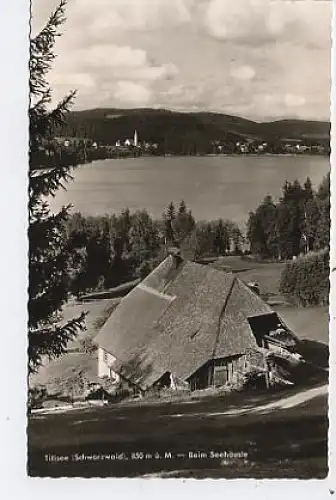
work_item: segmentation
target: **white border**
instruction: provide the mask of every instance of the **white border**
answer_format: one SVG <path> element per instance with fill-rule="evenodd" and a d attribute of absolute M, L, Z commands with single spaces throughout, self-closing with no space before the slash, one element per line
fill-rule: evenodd
<path fill-rule="evenodd" d="M 0 34 L 1 76 L 0 80 L 1 102 L 0 138 L 1 152 L 0 186 L 1 248 L 0 270 L 1 284 L 0 308 L 1 312 L 1 346 L 0 381 L 1 385 L 0 406 L 0 476 L 1 480 L 0 491 L 4 493 L 4 498 L 47 498 L 71 497 L 92 498 L 92 493 L 98 491 L 107 496 L 129 499 L 135 497 L 169 499 L 183 496 L 186 500 L 198 498 L 210 493 L 213 498 L 234 493 L 238 499 L 242 494 L 249 498 L 283 499 L 286 495 L 291 498 L 306 492 L 312 499 L 330 497 L 331 490 L 336 490 L 336 486 L 332 473 L 335 469 L 334 449 L 335 435 L 331 421 L 330 428 L 330 473 L 328 479 L 322 481 L 274 480 L 270 481 L 242 480 L 136 480 L 32 479 L 26 477 L 25 385 L 26 345 L 25 336 L 27 320 L 27 243 L 26 239 L 27 219 L 26 210 L 27 196 L 27 180 L 26 176 L 28 160 L 27 150 L 28 138 L 28 76 L 29 0 L 24 0 L 1 1 Z M 336 205 L 332 196 L 332 215 L 331 268 L 336 267 Z M 336 322 L 335 311 L 336 271 L 332 276 L 331 311 L 331 332 L 335 330 Z M 332 129 L 332 150 L 332 192 L 335 193 L 336 144 L 335 125 Z M 331 353 L 331 377 L 334 378 L 335 362 L 335 339 L 331 333 L 330 343 Z M 332 122 L 336 119 L 335 92 L 333 88 L 332 109 Z M 334 53 L 332 71 L 336 80 Z M 334 421 L 334 410 L 330 404 L 330 415 Z M 330 398 L 335 395 L 331 383 Z M 335 27 L 335 5 L 333 19 Z"/>
<path fill-rule="evenodd" d="M 336 63 L 335 59 L 336 55 L 334 40 L 334 35 L 336 27 L 336 12 L 335 3 L 333 0 L 332 25 L 332 43 L 331 66 L 332 85 L 331 92 L 331 160 L 331 223 L 330 246 L 330 267 L 331 271 L 330 278 L 330 303 L 329 312 L 330 316 L 329 331 L 330 366 L 329 375 L 329 473 L 328 480 L 330 483 L 330 490 L 335 491 L 336 482 L 335 477 L 336 464 L 335 457 L 336 438 L 335 431 L 335 419 L 336 417 L 334 400 L 335 402 L 336 391 L 333 382 L 335 378 L 336 340 L 334 333 L 336 326 L 336 204 L 335 200 L 336 186 L 336 105 Z"/>
<path fill-rule="evenodd" d="M 0 489 L 9 493 L 10 484 L 18 489 L 25 472 L 25 408 L 26 400 L 25 396 L 26 348 L 27 314 L 26 310 L 27 296 L 27 204 L 28 126 L 28 86 L 29 28 L 28 24 L 29 14 L 29 0 L 16 0 L 1 3 L 0 32 L 0 58 L 2 67 L 0 81 L 0 140 L 1 162 L 0 174 L 1 184 L 0 206 L 1 230 L 1 252 L 0 265 L 1 287 L 0 305 L 3 336 L 3 346 L 1 350 L 0 379 L 3 388 L 0 405 L 1 409 L 0 432 L 1 449 L 0 454 L 0 475 L 4 482 Z"/>

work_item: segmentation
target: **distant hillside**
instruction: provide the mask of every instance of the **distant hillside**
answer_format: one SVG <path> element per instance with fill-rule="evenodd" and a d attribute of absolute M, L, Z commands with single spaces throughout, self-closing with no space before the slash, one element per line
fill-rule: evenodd
<path fill-rule="evenodd" d="M 211 152 L 211 145 L 215 140 L 233 144 L 238 140 L 250 139 L 272 141 L 280 141 L 289 138 L 322 141 L 327 141 L 329 137 L 330 124 L 326 122 L 320 122 L 293 120 L 284 120 L 265 123 L 260 123 L 234 116 L 208 112 L 188 113 L 178 112 L 161 109 L 142 109 L 96 109 L 73 112 L 69 114 L 67 125 L 60 132 L 65 135 L 90 137 L 103 144 L 115 144 L 116 140 L 132 137 L 135 129 L 137 129 L 140 140 L 158 143 L 162 149 L 188 153 L 199 152 Z"/>
<path fill-rule="evenodd" d="M 293 120 L 286 119 L 288 120 L 282 120 L 259 124 L 260 133 L 268 133 L 268 134 L 283 138 L 309 139 L 324 140 L 322 139 L 329 140 L 330 134 L 330 123 L 328 122 Z"/>

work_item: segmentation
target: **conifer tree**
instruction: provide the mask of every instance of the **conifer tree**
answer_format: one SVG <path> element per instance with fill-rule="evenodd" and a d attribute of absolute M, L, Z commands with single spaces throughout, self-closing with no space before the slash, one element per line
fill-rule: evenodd
<path fill-rule="evenodd" d="M 76 158 L 71 155 L 62 154 L 53 144 L 52 138 L 55 134 L 55 130 L 63 124 L 75 96 L 75 92 L 70 92 L 54 109 L 50 109 L 51 101 L 51 90 L 46 78 L 55 58 L 54 47 L 56 39 L 59 35 L 59 27 L 63 24 L 66 2 L 62 0 L 59 6 L 50 17 L 45 27 L 30 42 L 30 107 L 29 111 L 30 129 L 29 156 L 29 227 L 28 231 L 29 245 L 28 362 L 28 373 L 35 372 L 42 363 L 45 357 L 51 359 L 64 353 L 68 341 L 74 338 L 80 329 L 84 329 L 84 314 L 62 324 L 62 309 L 68 298 L 68 276 L 70 251 L 67 247 L 64 236 L 64 224 L 68 217 L 69 207 L 63 207 L 59 213 L 51 213 L 46 197 L 55 195 L 56 191 L 71 179 L 71 170 L 76 164 Z"/>
<path fill-rule="evenodd" d="M 271 196 L 267 195 L 259 206 L 256 211 L 249 214 L 247 237 L 250 243 L 251 251 L 265 258 L 272 258 L 278 256 L 278 241 L 276 224 L 277 214 L 277 209 Z M 239 242 L 239 237 L 237 232 L 237 237 Z M 232 237 L 235 233 L 235 232 L 234 230 Z"/>
<path fill-rule="evenodd" d="M 176 217 L 172 222 L 172 226 L 176 242 L 180 245 L 182 241 L 184 241 L 191 233 L 195 227 L 195 221 L 192 214 L 191 210 L 188 210 L 185 202 L 183 199 L 180 203 Z"/>
<path fill-rule="evenodd" d="M 164 223 L 164 231 L 166 243 L 169 245 L 175 244 L 175 239 L 173 227 L 173 222 L 175 221 L 176 217 L 176 211 L 173 202 L 170 202 L 166 211 L 163 215 Z"/>
<path fill-rule="evenodd" d="M 319 209 L 319 219 L 317 224 L 316 245 L 319 248 L 329 248 L 330 242 L 330 206 L 331 208 L 330 199 L 330 171 L 328 174 L 322 181 L 318 188 L 316 199 Z"/>

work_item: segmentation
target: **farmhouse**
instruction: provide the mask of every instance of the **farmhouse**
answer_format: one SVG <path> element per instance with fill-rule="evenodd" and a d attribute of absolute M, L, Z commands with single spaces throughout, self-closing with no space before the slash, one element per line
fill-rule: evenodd
<path fill-rule="evenodd" d="M 232 381 L 249 367 L 257 366 L 267 372 L 271 370 L 270 353 L 288 352 L 296 346 L 296 339 L 279 317 L 261 298 L 234 274 L 185 260 L 177 252 L 170 255 L 149 275 L 124 297 L 96 337 L 98 345 L 98 377 L 112 377 L 117 383 L 122 382 L 142 392 L 157 386 L 167 386 L 174 389 L 185 385 L 192 390 L 223 385 Z"/>

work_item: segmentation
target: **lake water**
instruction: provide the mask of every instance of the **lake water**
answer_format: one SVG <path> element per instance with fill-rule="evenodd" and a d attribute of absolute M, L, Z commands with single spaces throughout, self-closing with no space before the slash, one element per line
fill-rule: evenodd
<path fill-rule="evenodd" d="M 286 180 L 291 181 L 297 178 L 303 183 L 309 175 L 314 186 L 318 185 L 329 169 L 329 160 L 325 157 L 288 156 L 236 157 L 216 157 L 152 157 L 129 159 L 118 159 L 99 161 L 77 168 L 74 173 L 74 182 L 68 183 L 66 191 L 60 190 L 51 202 L 51 208 L 56 211 L 63 205 L 71 203 L 74 211 L 92 215 L 118 213 L 128 206 L 131 211 L 146 208 L 153 217 L 159 217 L 171 200 L 177 204 L 183 198 L 197 220 L 209 220 L 221 218 L 233 220 L 244 227 L 249 211 L 254 210 L 268 193 L 277 199 L 281 194 L 281 188 Z"/>

